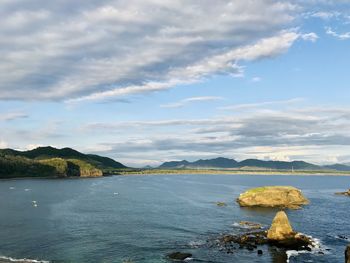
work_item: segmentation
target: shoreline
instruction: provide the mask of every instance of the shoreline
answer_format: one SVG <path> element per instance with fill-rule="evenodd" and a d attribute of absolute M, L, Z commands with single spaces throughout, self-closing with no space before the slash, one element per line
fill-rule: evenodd
<path fill-rule="evenodd" d="M 252 175 L 271 176 L 275 175 L 290 176 L 350 176 L 350 172 L 328 171 L 323 172 L 317 171 L 318 172 L 308 171 L 302 171 L 298 172 L 296 171 L 292 172 L 284 171 L 258 171 L 236 170 L 189 170 L 160 170 L 154 169 L 156 170 L 149 170 L 131 171 L 129 172 L 125 171 L 117 175 L 125 176 L 130 175 L 141 175 L 139 176 L 148 175 L 174 175 L 179 174 L 179 175 L 183 174 L 194 175 L 208 175 L 213 174 L 213 175 L 217 174 L 222 175 Z"/>
<path fill-rule="evenodd" d="M 13 180 L 39 179 L 54 180 L 66 180 L 91 179 L 108 177 L 115 176 L 145 176 L 154 175 L 158 176 L 167 175 L 248 175 L 271 176 L 313 176 L 346 177 L 350 177 L 350 172 L 328 171 L 323 172 L 303 171 L 298 172 L 296 171 L 292 172 L 284 171 L 253 171 L 241 170 L 243 171 L 235 170 L 199 170 L 190 170 L 192 169 L 184 170 L 142 170 L 134 171 L 136 170 L 118 172 L 111 174 L 107 174 L 103 176 L 89 177 L 41 177 L 39 176 L 0 178 L 0 181 Z"/>

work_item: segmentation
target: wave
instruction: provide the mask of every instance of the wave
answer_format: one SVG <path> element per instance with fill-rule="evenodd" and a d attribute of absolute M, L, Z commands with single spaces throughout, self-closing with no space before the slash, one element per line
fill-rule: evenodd
<path fill-rule="evenodd" d="M 17 259 L 10 257 L 0 256 L 0 262 L 2 263 L 13 262 L 17 263 L 15 262 L 22 263 L 51 263 L 48 261 L 41 260 L 29 259 L 24 258 L 22 259 Z"/>
<path fill-rule="evenodd" d="M 287 263 L 291 262 L 289 261 L 291 257 L 295 257 L 301 254 L 311 253 L 312 254 L 327 254 L 327 247 L 326 247 L 322 245 L 320 240 L 311 236 L 304 235 L 306 236 L 312 240 L 312 246 L 310 246 L 311 251 L 307 250 L 302 250 L 298 251 L 294 250 L 288 250 L 286 251 L 287 257 Z"/>

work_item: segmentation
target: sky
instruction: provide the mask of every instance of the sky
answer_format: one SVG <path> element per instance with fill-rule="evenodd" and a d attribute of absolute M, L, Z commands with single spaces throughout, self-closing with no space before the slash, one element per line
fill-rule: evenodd
<path fill-rule="evenodd" d="M 105 155 L 133 167 L 154 166 L 170 160 L 192 160 L 225 157 L 240 160 L 251 158 L 288 161 L 303 160 L 318 164 L 339 163 L 350 163 L 350 0 L 289 0 L 280 1 L 274 0 L 140 0 L 1 0 L 0 8 L 0 147 L 27 150 L 40 146 L 71 147 L 83 152 Z"/>

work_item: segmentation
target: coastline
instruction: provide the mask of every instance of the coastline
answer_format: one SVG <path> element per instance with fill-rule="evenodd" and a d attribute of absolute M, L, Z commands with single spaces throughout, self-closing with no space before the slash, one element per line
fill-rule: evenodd
<path fill-rule="evenodd" d="M 107 177 L 114 176 L 140 176 L 155 175 L 159 176 L 166 175 L 181 175 L 185 174 L 190 175 L 248 175 L 273 176 L 328 176 L 335 177 L 339 176 L 350 177 L 350 172 L 330 171 L 293 171 L 295 172 L 279 170 L 278 171 L 252 170 L 236 170 L 214 169 L 148 169 L 132 169 L 128 171 L 124 169 L 121 171 L 116 171 L 113 173 L 108 173 L 102 176 L 80 177 L 61 177 L 57 176 L 47 177 L 36 176 L 0 178 L 0 181 L 13 180 L 39 179 L 60 180 L 66 180 L 91 179 Z"/>
<path fill-rule="evenodd" d="M 129 175 L 173 175 L 179 174 L 202 175 L 212 174 L 229 175 L 255 175 L 268 176 L 272 175 L 295 176 L 350 176 L 350 172 L 330 171 L 293 171 L 295 172 L 278 170 L 279 171 L 267 171 L 263 170 L 259 171 L 255 170 L 254 171 L 244 170 L 240 170 L 208 169 L 177 169 L 179 170 L 171 169 L 168 170 L 164 169 L 154 169 L 144 170 L 140 169 L 142 170 L 124 171 L 115 175 L 120 175 L 124 176 Z"/>

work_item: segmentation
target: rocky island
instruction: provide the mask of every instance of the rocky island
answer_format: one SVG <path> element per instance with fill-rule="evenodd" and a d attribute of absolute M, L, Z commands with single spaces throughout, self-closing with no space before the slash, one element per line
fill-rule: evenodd
<path fill-rule="evenodd" d="M 312 239 L 305 235 L 297 232 L 293 230 L 290 224 L 287 216 L 284 211 L 279 211 L 274 218 L 272 222 L 271 226 L 268 231 L 252 231 L 239 235 L 225 235 L 219 239 L 219 245 L 224 247 L 229 252 L 232 248 L 236 250 L 235 243 L 241 248 L 245 248 L 251 251 L 258 248 L 258 246 L 263 245 L 268 245 L 277 247 L 288 250 L 303 250 L 310 251 L 315 245 L 312 240 Z M 259 249 L 258 252 L 259 255 Z"/>
<path fill-rule="evenodd" d="M 240 195 L 237 199 L 238 204 L 242 207 L 273 207 L 295 209 L 299 209 L 303 205 L 307 205 L 309 202 L 307 198 L 302 194 L 301 190 L 291 186 L 266 186 L 264 187 L 260 187 L 248 190 Z"/>

